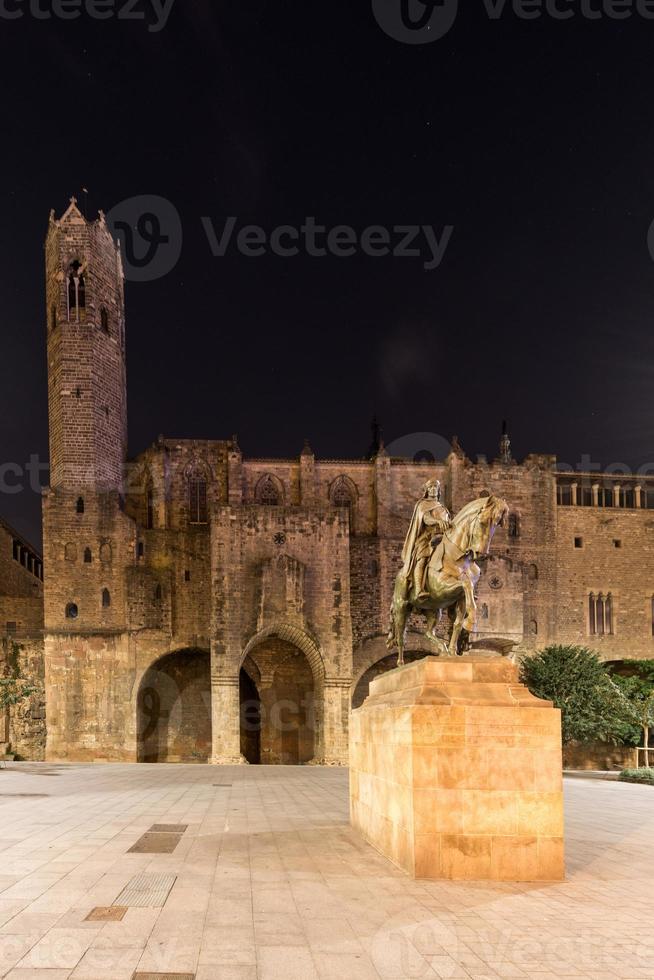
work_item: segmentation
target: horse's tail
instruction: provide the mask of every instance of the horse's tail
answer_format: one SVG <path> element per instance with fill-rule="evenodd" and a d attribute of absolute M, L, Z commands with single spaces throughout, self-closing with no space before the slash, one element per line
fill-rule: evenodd
<path fill-rule="evenodd" d="M 387 648 L 391 651 L 398 645 L 397 641 L 395 617 L 394 600 L 392 600 L 390 608 L 389 625 L 386 643 Z"/>

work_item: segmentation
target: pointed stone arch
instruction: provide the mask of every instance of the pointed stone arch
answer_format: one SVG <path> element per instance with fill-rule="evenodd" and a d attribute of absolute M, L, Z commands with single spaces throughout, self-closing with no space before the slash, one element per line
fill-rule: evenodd
<path fill-rule="evenodd" d="M 285 490 L 282 481 L 274 474 L 269 472 L 262 475 L 256 483 L 254 494 L 255 502 L 262 505 L 275 506 L 283 506 L 285 502 Z"/>
<path fill-rule="evenodd" d="M 294 625 L 282 622 L 272 625 L 261 630 L 252 637 L 247 644 L 242 654 L 239 669 L 255 647 L 267 639 L 275 637 L 291 643 L 304 653 L 310 666 L 316 682 L 322 684 L 325 676 L 325 670 L 323 657 L 317 642 L 305 631 Z"/>

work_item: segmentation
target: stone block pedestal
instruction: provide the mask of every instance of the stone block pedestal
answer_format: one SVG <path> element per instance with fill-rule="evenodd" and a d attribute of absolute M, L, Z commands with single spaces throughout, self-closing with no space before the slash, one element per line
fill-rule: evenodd
<path fill-rule="evenodd" d="M 516 881 L 550 881 L 564 878 L 562 770 L 560 711 L 549 702 L 537 699 L 519 682 L 517 666 L 502 657 L 475 655 L 449 660 L 432 656 L 386 673 L 371 682 L 369 698 L 350 717 L 350 794 L 351 822 L 373 846 L 413 877 Z"/>

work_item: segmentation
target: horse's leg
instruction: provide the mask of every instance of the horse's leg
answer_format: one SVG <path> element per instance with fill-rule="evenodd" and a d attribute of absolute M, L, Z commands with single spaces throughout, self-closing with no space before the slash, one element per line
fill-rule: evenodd
<path fill-rule="evenodd" d="M 435 635 L 434 630 L 437 621 L 440 620 L 442 614 L 442 610 L 432 611 L 427 612 L 427 622 L 425 634 L 429 641 L 435 645 L 441 655 L 448 655 L 448 651 L 447 647 L 441 638 Z"/>
<path fill-rule="evenodd" d="M 400 574 L 396 579 L 390 613 L 390 620 L 387 646 L 390 651 L 396 646 L 398 650 L 398 667 L 404 663 L 404 644 L 406 625 L 409 613 L 410 605 L 407 599 L 407 587 L 405 578 Z"/>
<path fill-rule="evenodd" d="M 409 604 L 403 601 L 395 606 L 394 614 L 398 653 L 397 667 L 404 665 L 404 644 L 405 640 L 406 624 L 409 614 Z"/>
<path fill-rule="evenodd" d="M 464 617 L 466 617 L 466 599 L 463 595 L 456 604 L 456 613 L 449 645 L 449 656 L 457 656 L 459 641 L 464 624 Z"/>
<path fill-rule="evenodd" d="M 462 582 L 464 592 L 465 604 L 465 615 L 463 621 L 463 628 L 469 633 L 473 632 L 476 621 L 476 611 L 477 607 L 474 592 L 474 586 L 473 582 L 469 576 L 465 575 Z"/>

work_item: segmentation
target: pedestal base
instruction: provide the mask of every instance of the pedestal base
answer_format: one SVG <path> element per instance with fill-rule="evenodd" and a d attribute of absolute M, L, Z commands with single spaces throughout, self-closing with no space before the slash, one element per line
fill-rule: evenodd
<path fill-rule="evenodd" d="M 350 724 L 350 790 L 351 822 L 371 844 L 412 876 L 430 878 L 535 881 L 561 880 L 564 876 L 562 770 L 560 711 L 549 702 L 536 699 L 519 681 L 517 667 L 506 659 L 481 655 L 448 660 L 432 656 L 384 674 L 371 683 L 369 697 L 360 708 L 352 712 Z"/>

